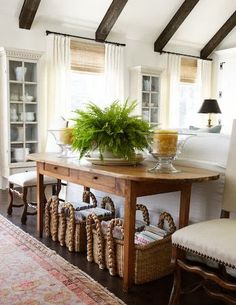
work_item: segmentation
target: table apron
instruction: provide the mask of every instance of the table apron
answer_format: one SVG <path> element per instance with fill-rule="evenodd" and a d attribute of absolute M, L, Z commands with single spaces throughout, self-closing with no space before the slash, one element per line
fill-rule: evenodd
<path fill-rule="evenodd" d="M 54 177 L 58 179 L 63 180 L 98 190 L 114 194 L 119 196 L 126 197 L 125 183 L 128 180 L 100 174 L 73 169 L 48 163 L 38 162 L 38 172 L 42 175 Z M 139 197 L 144 196 L 164 193 L 181 191 L 187 186 L 182 183 L 170 181 L 161 182 L 153 181 L 146 182 L 142 181 L 131 181 L 134 187 L 134 193 L 135 197 Z"/>

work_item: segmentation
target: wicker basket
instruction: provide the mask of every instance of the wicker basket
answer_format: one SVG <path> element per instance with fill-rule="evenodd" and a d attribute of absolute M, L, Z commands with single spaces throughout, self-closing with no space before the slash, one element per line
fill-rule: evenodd
<path fill-rule="evenodd" d="M 135 284 L 142 284 L 165 276 L 173 271 L 173 266 L 171 263 L 171 254 L 172 248 L 171 239 L 171 235 L 176 229 L 172 218 L 169 213 L 163 212 L 160 216 L 158 226 L 159 228 L 163 228 L 164 220 L 167 220 L 170 228 L 168 235 L 162 239 L 150 243 L 146 245 L 135 245 Z M 123 240 L 114 239 L 112 233 L 115 226 L 120 226 L 123 232 L 123 221 L 120 219 L 115 219 L 111 220 L 108 230 L 107 236 L 103 236 L 101 229 L 101 225 L 98 219 L 93 214 L 87 221 L 88 228 L 87 229 L 87 237 L 88 241 L 87 250 L 87 257 L 88 261 L 94 261 L 98 264 L 100 269 L 108 268 L 111 276 L 118 275 L 123 278 L 124 262 L 124 244 Z M 92 229 L 91 223 L 95 222 L 95 229 Z"/>
<path fill-rule="evenodd" d="M 70 203 L 66 203 L 62 208 L 61 214 L 61 225 L 59 224 L 58 236 L 61 246 L 66 246 L 69 251 L 73 251 L 78 252 L 86 251 L 87 247 L 86 226 L 86 220 L 76 220 L 75 215 L 75 210 Z M 108 209 L 111 211 L 111 215 L 102 216 L 98 216 L 98 220 L 111 220 L 115 215 L 115 209 L 114 204 L 110 197 L 107 196 L 102 199 L 101 206 L 102 209 Z M 67 212 L 65 215 L 65 210 Z"/>
<path fill-rule="evenodd" d="M 47 237 L 51 236 L 53 241 L 58 241 L 62 244 L 64 245 L 65 241 L 63 240 L 63 236 L 65 236 L 65 232 L 62 230 L 65 230 L 65 224 L 63 223 L 61 210 L 65 203 L 60 203 L 58 197 L 56 196 L 52 196 L 48 201 L 46 204 L 45 209 L 45 220 L 44 224 L 45 230 L 45 234 Z M 92 207 L 97 207 L 97 202 L 96 198 L 93 193 L 92 193 L 88 191 L 84 191 L 82 201 L 85 202 L 89 202 L 91 197 L 92 204 L 90 204 L 91 209 Z"/>

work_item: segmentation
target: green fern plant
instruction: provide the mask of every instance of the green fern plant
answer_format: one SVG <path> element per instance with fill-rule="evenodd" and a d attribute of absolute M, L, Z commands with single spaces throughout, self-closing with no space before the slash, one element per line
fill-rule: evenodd
<path fill-rule="evenodd" d="M 135 150 L 143 150 L 149 147 L 151 140 L 151 130 L 148 123 L 143 120 L 139 116 L 130 115 L 137 105 L 136 101 L 129 103 L 127 99 L 122 106 L 118 101 L 114 101 L 109 107 L 102 109 L 93 103 L 88 103 L 86 111 L 79 110 L 75 110 L 76 117 L 73 119 L 75 123 L 73 127 L 72 136 L 72 149 L 80 152 L 80 158 L 81 158 L 88 153 L 95 150 L 99 150 L 101 158 L 103 160 L 103 154 L 107 151 L 112 152 L 113 155 L 120 158 L 124 158 L 130 161 L 135 155 Z"/>

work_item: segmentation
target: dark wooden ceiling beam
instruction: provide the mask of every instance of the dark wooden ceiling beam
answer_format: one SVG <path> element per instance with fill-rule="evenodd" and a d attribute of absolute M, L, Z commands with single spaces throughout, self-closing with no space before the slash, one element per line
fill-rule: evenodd
<path fill-rule="evenodd" d="M 19 20 L 19 27 L 25 29 L 30 29 L 31 27 L 35 16 L 41 0 L 25 0 L 20 13 Z"/>
<path fill-rule="evenodd" d="M 154 51 L 159 52 L 161 52 L 165 46 L 178 29 L 183 22 L 187 17 L 199 1 L 200 0 L 185 0 L 173 17 L 170 21 L 166 27 L 162 32 L 155 42 L 154 47 Z"/>
<path fill-rule="evenodd" d="M 107 37 L 115 23 L 118 18 L 124 7 L 128 1 L 129 0 L 113 0 L 105 15 L 98 28 L 96 32 L 96 40 L 99 41 L 105 41 Z"/>
<path fill-rule="evenodd" d="M 231 16 L 218 31 L 203 48 L 200 53 L 200 57 L 203 59 L 206 59 L 214 50 L 222 41 L 231 31 L 236 25 L 236 10 Z"/>

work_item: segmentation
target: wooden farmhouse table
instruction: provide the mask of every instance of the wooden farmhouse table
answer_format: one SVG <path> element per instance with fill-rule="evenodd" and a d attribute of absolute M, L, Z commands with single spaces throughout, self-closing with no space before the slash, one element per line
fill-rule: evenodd
<path fill-rule="evenodd" d="M 136 202 L 137 197 L 149 195 L 179 191 L 181 192 L 180 198 L 179 217 L 179 227 L 188 226 L 191 191 L 191 187 L 193 183 L 219 179 L 219 174 L 215 172 L 199 168 L 183 167 L 176 167 L 182 171 L 174 174 L 161 174 L 149 173 L 147 170 L 153 166 L 153 162 L 148 162 L 135 166 L 115 166 L 93 165 L 85 161 L 80 161 L 75 158 L 61 158 L 57 157 L 56 153 L 41 153 L 37 154 L 30 154 L 28 158 L 37 162 L 37 206 L 38 210 L 37 217 L 37 229 L 40 236 L 43 234 L 43 217 L 44 199 L 43 194 L 44 190 L 43 183 L 43 179 L 44 175 L 51 176 L 63 180 L 78 184 L 88 188 L 91 188 L 124 197 L 125 201 L 124 206 L 124 267 L 123 288 L 127 292 L 134 282 L 134 242 L 135 224 Z"/>

